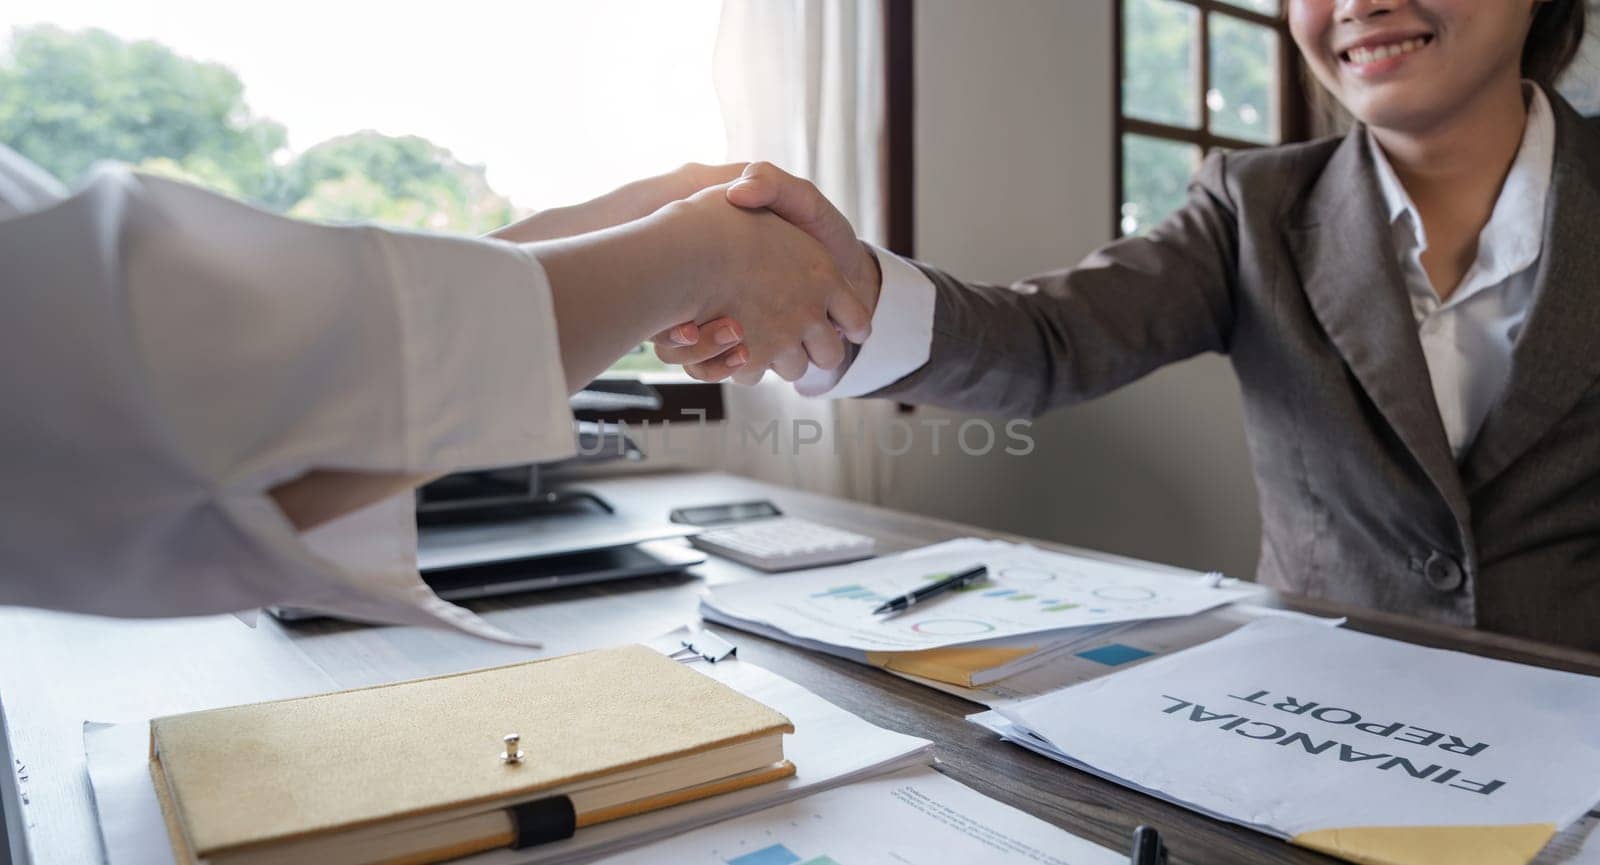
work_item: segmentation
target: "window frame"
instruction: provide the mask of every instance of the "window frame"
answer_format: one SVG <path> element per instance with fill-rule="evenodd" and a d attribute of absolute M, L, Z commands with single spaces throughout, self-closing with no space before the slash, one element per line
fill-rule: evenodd
<path fill-rule="evenodd" d="M 1285 0 L 1280 0 L 1278 14 L 1259 13 L 1221 0 L 1168 0 L 1197 9 L 1198 19 L 1196 32 L 1199 127 L 1195 129 L 1126 116 L 1123 105 L 1126 53 L 1124 19 L 1127 0 L 1114 0 L 1113 6 L 1112 145 L 1113 160 L 1111 225 L 1113 238 L 1122 238 L 1122 210 L 1124 195 L 1124 139 L 1129 134 L 1200 147 L 1202 159 L 1215 148 L 1250 149 L 1273 146 L 1213 133 L 1207 98 L 1211 85 L 1210 23 L 1213 13 L 1273 30 L 1278 36 L 1278 68 L 1276 101 L 1280 145 L 1305 140 L 1309 137 L 1309 102 L 1306 95 L 1302 67 L 1289 30 Z"/>
<path fill-rule="evenodd" d="M 908 258 L 914 254 L 915 211 L 914 122 L 914 0 L 879 0 L 884 22 L 882 46 L 886 89 L 884 111 L 885 139 L 884 178 L 886 217 L 886 249 Z M 698 417 L 688 412 L 705 412 L 704 420 L 725 420 L 724 383 L 696 382 L 681 372 L 635 374 L 662 395 L 663 405 L 659 410 L 606 413 L 576 412 L 579 420 L 639 423 L 647 421 L 690 421 Z M 910 412 L 910 406 L 900 405 L 901 412 Z"/>

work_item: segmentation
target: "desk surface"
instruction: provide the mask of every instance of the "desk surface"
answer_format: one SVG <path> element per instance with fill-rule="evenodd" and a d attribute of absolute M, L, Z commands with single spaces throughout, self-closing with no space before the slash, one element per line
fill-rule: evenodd
<path fill-rule="evenodd" d="M 0 785 L 15 865 L 76 865 L 103 861 L 83 759 L 81 725 L 84 720 L 127 721 L 247 700 L 232 696 L 262 677 L 294 674 L 324 679 L 329 687 L 348 687 L 455 671 L 654 636 L 694 618 L 699 586 L 759 576 L 738 564 L 714 559 L 696 569 L 697 578 L 656 578 L 474 602 L 471 606 L 501 627 L 545 641 L 542 653 L 487 645 L 457 635 L 407 628 L 370 628 L 323 621 L 284 626 L 264 617 L 253 632 L 226 619 L 126 622 L 0 608 L 0 757 L 13 768 Z M 977 790 L 1098 842 L 1120 849 L 1138 823 L 1155 825 L 1167 836 L 1175 863 L 1327 863 L 1333 860 L 1145 796 L 1000 742 L 963 718 L 982 707 L 866 667 L 732 631 L 742 657 L 781 674 L 876 724 L 934 740 L 941 771 Z M 585 484 L 629 512 L 663 514 L 672 507 L 749 498 L 771 498 L 789 513 L 873 534 L 884 553 L 963 536 L 1007 537 L 1001 534 L 717 474 L 681 473 L 606 479 Z M 1282 605 L 1326 615 L 1349 615 L 1355 628 L 1430 645 L 1600 675 L 1600 655 L 1282 598 Z"/>

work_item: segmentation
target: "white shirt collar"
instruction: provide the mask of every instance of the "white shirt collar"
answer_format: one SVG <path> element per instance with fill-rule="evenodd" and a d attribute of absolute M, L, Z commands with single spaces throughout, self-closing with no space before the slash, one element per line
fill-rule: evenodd
<path fill-rule="evenodd" d="M 1542 250 L 1545 207 L 1551 183 L 1554 157 L 1555 125 L 1553 112 L 1543 89 L 1530 82 L 1523 82 L 1528 96 L 1528 114 L 1523 138 L 1490 217 L 1479 237 L 1477 258 L 1466 280 L 1451 301 L 1463 298 L 1480 287 L 1497 284 L 1535 264 Z M 1429 246 L 1422 220 L 1374 135 L 1368 130 L 1367 137 L 1391 224 L 1408 216 L 1419 253 Z"/>

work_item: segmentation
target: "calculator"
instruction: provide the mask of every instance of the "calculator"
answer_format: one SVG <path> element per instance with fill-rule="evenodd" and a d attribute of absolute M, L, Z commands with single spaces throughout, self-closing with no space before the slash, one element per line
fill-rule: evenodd
<path fill-rule="evenodd" d="M 771 502 L 761 501 L 680 509 L 671 514 L 673 521 L 708 526 L 704 531 L 690 538 L 691 544 L 704 551 L 769 572 L 775 572 L 843 563 L 872 557 L 876 541 L 871 537 L 798 518 L 785 516 Z"/>

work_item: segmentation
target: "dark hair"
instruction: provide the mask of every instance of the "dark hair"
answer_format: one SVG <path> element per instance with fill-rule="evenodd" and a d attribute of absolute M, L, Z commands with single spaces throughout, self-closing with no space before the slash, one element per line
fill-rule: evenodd
<path fill-rule="evenodd" d="M 1522 53 L 1522 76 L 1547 87 L 1551 86 L 1577 55 L 1585 33 L 1587 0 L 1544 0 L 1538 4 Z"/>

